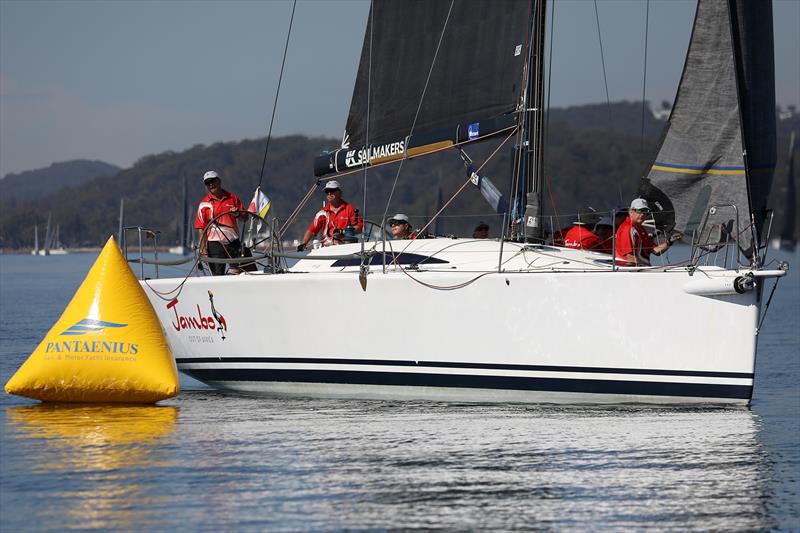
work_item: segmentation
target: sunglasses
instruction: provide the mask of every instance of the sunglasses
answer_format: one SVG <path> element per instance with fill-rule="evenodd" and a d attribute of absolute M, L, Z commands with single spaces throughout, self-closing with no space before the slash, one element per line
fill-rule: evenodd
<path fill-rule="evenodd" d="M 402 225 L 407 224 L 407 222 L 401 221 L 394 221 L 390 222 L 390 224 L 392 227 Z"/>
<path fill-rule="evenodd" d="M 218 178 L 212 178 L 214 179 L 207 180 L 206 179 L 205 184 L 207 187 L 220 183 L 221 180 Z"/>
<path fill-rule="evenodd" d="M 330 194 L 334 194 L 339 191 L 341 190 L 339 189 L 328 189 L 324 191 L 326 195 Z"/>
<path fill-rule="evenodd" d="M 650 212 L 650 210 L 645 208 L 640 208 L 642 209 L 633 209 L 634 212 L 638 214 L 649 214 Z"/>

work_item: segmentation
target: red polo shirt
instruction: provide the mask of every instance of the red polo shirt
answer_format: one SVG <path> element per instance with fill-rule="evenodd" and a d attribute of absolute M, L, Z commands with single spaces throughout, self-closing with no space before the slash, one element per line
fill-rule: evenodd
<path fill-rule="evenodd" d="M 655 245 L 654 241 L 646 232 L 643 227 L 633 224 L 628 216 L 616 232 L 616 251 L 615 255 L 618 262 L 626 263 L 623 258 L 627 255 L 633 255 L 636 259 L 636 264 L 642 266 L 650 265 L 649 259 Z"/>
<path fill-rule="evenodd" d="M 570 248 L 579 249 L 594 250 L 599 248 L 601 242 L 598 236 L 584 226 L 575 224 L 564 236 L 564 246 Z"/>
<path fill-rule="evenodd" d="M 349 225 L 354 226 L 357 234 L 361 232 L 363 228 L 363 221 L 360 216 L 356 215 L 355 210 L 352 205 L 343 200 L 338 208 L 333 208 L 328 202 L 316 215 L 307 230 L 315 236 L 323 229 L 322 241 L 324 246 L 328 246 L 334 244 L 333 237 L 334 230 L 339 229 L 343 230 Z"/>
<path fill-rule="evenodd" d="M 194 226 L 197 229 L 204 229 L 217 216 L 223 213 L 214 223 L 213 227 L 209 228 L 207 232 L 207 241 L 231 242 L 239 238 L 236 214 L 224 214 L 233 211 L 244 210 L 243 204 L 237 196 L 233 193 L 223 190 L 222 196 L 219 200 L 209 193 L 203 199 L 199 205 Z"/>

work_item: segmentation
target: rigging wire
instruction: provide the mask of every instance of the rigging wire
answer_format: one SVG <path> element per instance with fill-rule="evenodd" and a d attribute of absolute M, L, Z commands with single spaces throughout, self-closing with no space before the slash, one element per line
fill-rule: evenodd
<path fill-rule="evenodd" d="M 278 99 L 280 91 L 283 73 L 293 24 L 293 20 L 297 3 L 297 0 L 294 0 L 285 46 L 275 97 L 273 107 L 268 133 L 265 150 L 260 172 L 259 182 L 257 187 L 261 186 L 263 180 L 265 167 L 269 148 Z"/>
<path fill-rule="evenodd" d="M 436 219 L 455 199 L 471 182 L 471 176 L 468 176 L 467 180 L 462 185 L 451 197 L 432 217 L 417 233 L 422 234 Z M 514 136 L 516 132 L 516 127 L 500 144 L 489 156 L 474 172 L 479 174 L 479 173 L 507 142 L 510 138 Z M 413 241 L 409 241 L 400 253 L 403 253 Z"/>
<path fill-rule="evenodd" d="M 413 133 L 429 83 L 449 21 L 455 0 L 451 0 L 448 11 L 431 64 L 414 118 L 407 139 L 410 139 Z M 390 206 L 393 195 L 395 191 L 397 182 L 406 158 L 405 156 L 400 162 L 386 205 L 382 220 L 385 220 Z"/>
<path fill-rule="evenodd" d="M 641 136 L 640 155 L 643 161 L 645 157 L 644 149 L 645 141 L 645 104 L 646 90 L 647 68 L 649 22 L 649 12 L 650 0 L 647 0 L 646 5 L 645 37 L 644 48 L 644 59 L 643 74 L 642 95 L 641 124 Z"/>
<path fill-rule="evenodd" d="M 605 89 L 609 119 L 609 128 L 612 128 L 612 113 L 610 103 L 610 99 L 607 78 L 606 68 L 604 60 L 604 55 L 601 32 L 600 28 L 599 15 L 597 0 L 594 0 L 594 3 L 598 36 L 601 60 Z"/>

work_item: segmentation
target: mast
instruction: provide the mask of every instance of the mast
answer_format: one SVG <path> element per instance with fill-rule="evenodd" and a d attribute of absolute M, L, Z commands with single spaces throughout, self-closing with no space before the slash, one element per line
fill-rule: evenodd
<path fill-rule="evenodd" d="M 525 150 L 520 171 L 522 180 L 526 185 L 526 204 L 524 221 L 526 242 L 542 242 L 544 234 L 542 222 L 543 200 L 543 140 L 544 96 L 544 63 L 546 20 L 546 0 L 534 0 L 531 22 L 529 53 L 527 69 L 528 75 L 525 99 L 525 113 L 522 149 Z"/>
<path fill-rule="evenodd" d="M 117 243 L 121 250 L 125 250 L 123 241 L 124 239 L 124 198 L 120 198 L 120 203 L 118 223 L 118 243 Z"/>
<path fill-rule="evenodd" d="M 51 223 L 52 213 L 49 213 L 46 227 L 45 240 L 44 251 L 44 255 L 50 255 L 50 250 L 52 237 L 51 230 Z"/>
<path fill-rule="evenodd" d="M 181 219 L 179 223 L 179 244 L 182 248 L 182 253 L 186 253 L 186 249 L 188 245 L 187 231 L 188 225 L 188 204 L 187 181 L 186 174 L 183 175 L 182 198 L 182 208 Z"/>
<path fill-rule="evenodd" d="M 38 229 L 38 225 L 34 225 L 34 250 L 33 255 L 39 255 L 39 248 Z"/>

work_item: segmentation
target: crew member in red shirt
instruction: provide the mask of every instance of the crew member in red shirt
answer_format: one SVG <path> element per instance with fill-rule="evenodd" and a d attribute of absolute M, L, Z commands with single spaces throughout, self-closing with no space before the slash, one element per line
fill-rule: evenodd
<path fill-rule="evenodd" d="M 327 202 L 320 211 L 318 211 L 305 233 L 302 241 L 298 247 L 298 251 L 302 251 L 316 235 L 322 231 L 321 241 L 324 246 L 343 244 L 345 237 L 345 230 L 349 227 L 353 227 L 353 234 L 360 234 L 363 229 L 363 221 L 352 205 L 342 199 L 342 192 L 338 181 L 333 180 L 326 183 L 324 190 Z"/>
<path fill-rule="evenodd" d="M 650 254 L 660 255 L 671 246 L 673 239 L 668 239 L 663 243 L 657 245 L 643 227 L 643 223 L 650 215 L 649 205 L 645 199 L 635 198 L 632 202 L 628 211 L 628 216 L 618 229 L 616 235 L 616 243 L 615 258 L 618 263 L 627 266 L 650 266 Z"/>
<path fill-rule="evenodd" d="M 223 189 L 221 185 L 221 179 L 216 171 L 211 170 L 204 173 L 203 180 L 209 192 L 200 203 L 198 208 L 194 227 L 198 230 L 198 240 L 205 249 L 206 255 L 211 258 L 240 258 L 241 248 L 237 218 L 243 218 L 244 214 L 236 214 L 235 212 L 244 210 L 242 202 L 235 194 Z M 226 265 L 222 263 L 209 263 L 209 267 L 213 275 L 225 275 Z M 202 238 L 205 232 L 205 242 Z"/>
<path fill-rule="evenodd" d="M 588 206 L 581 209 L 578 215 L 578 218 L 564 237 L 564 246 L 569 248 L 591 250 L 598 250 L 601 243 L 600 237 L 591 230 L 601 219 L 600 215 L 591 207 Z"/>

